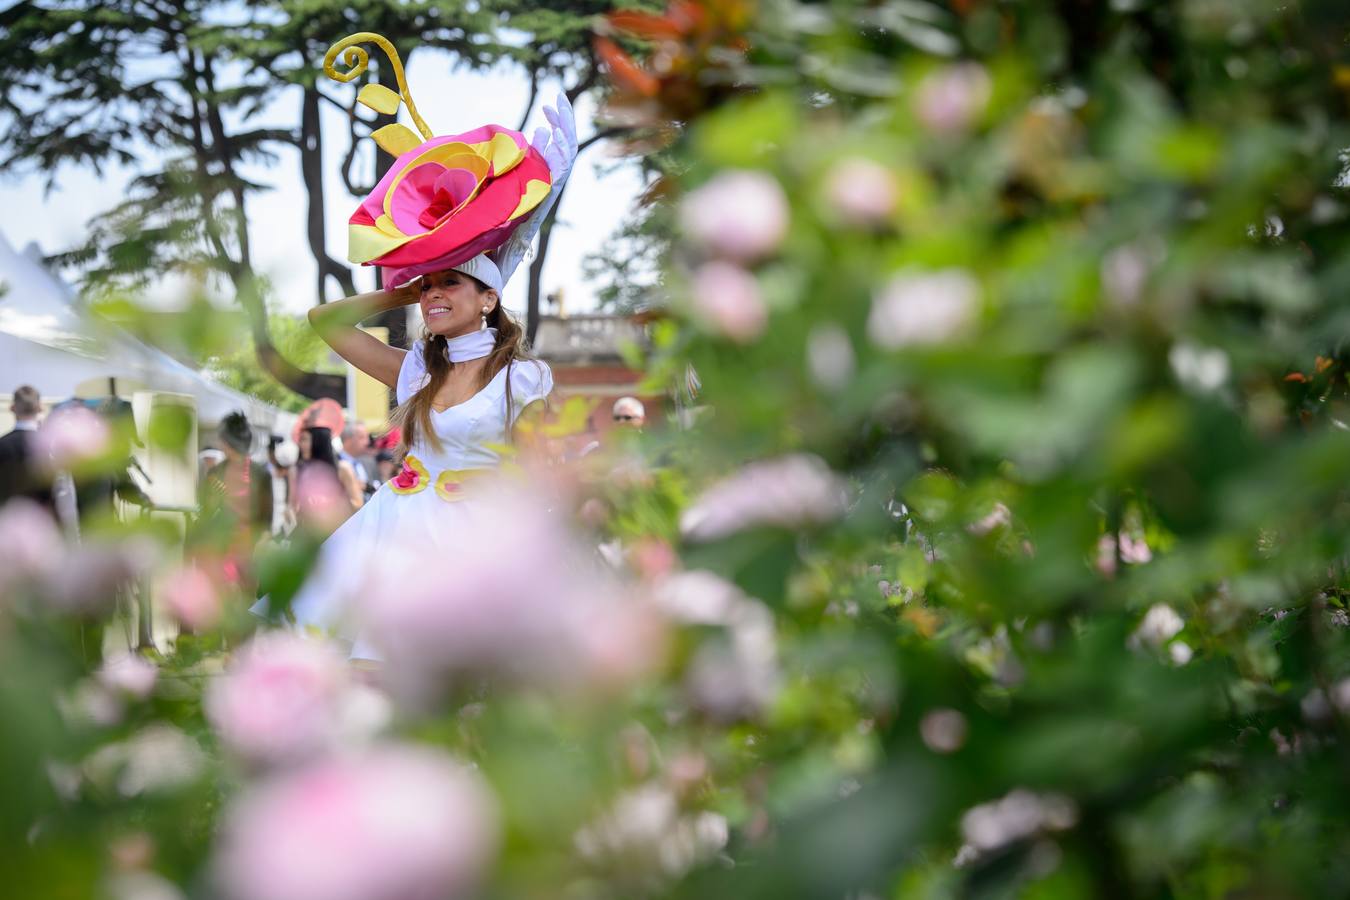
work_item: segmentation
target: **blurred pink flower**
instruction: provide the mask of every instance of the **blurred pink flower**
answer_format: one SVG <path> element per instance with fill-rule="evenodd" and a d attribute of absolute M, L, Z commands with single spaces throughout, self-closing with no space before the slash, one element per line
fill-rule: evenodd
<path fill-rule="evenodd" d="M 965 716 L 957 710 L 949 708 L 939 708 L 925 714 L 920 723 L 920 734 L 925 745 L 934 752 L 942 754 L 950 754 L 961 748 L 965 743 L 968 732 L 968 724 Z"/>
<path fill-rule="evenodd" d="M 757 279 L 753 274 L 734 264 L 722 261 L 712 261 L 703 265 L 694 273 L 692 285 L 692 304 L 697 317 L 712 331 L 739 343 L 751 343 L 763 333 L 768 321 L 768 309 L 761 296 Z"/>
<path fill-rule="evenodd" d="M 549 686 L 566 686 L 625 677 L 653 664 L 662 631 L 652 612 L 621 591 L 540 497 L 495 479 L 478 479 L 476 502 L 463 504 L 464 514 L 447 520 L 445 531 L 437 535 L 438 546 L 452 549 L 429 566 L 422 550 L 416 547 L 372 561 L 372 577 L 359 593 L 358 612 L 363 637 L 386 659 L 385 675 L 394 690 L 409 700 L 438 687 L 444 679 L 466 673 L 489 674 Z M 510 537 L 502 552 L 483 552 L 485 538 Z"/>
<path fill-rule="evenodd" d="M 1128 309 L 1138 304 L 1156 262 L 1164 255 L 1153 245 L 1145 241 L 1138 241 L 1115 248 L 1104 256 L 1100 268 L 1101 283 L 1106 296 L 1118 309 Z"/>
<path fill-rule="evenodd" d="M 145 576 L 155 564 L 159 551 L 153 541 L 133 539 L 118 543 L 100 544 L 87 543 L 64 557 L 60 565 L 48 573 L 42 584 L 44 598 L 51 609 L 66 614 L 95 617 L 107 613 L 115 606 L 119 592 Z"/>
<path fill-rule="evenodd" d="M 978 312 L 979 284 L 965 269 L 947 269 L 929 273 L 901 273 L 892 278 L 874 298 L 867 325 L 868 333 L 873 342 L 886 349 L 898 349 L 909 345 L 941 343 L 958 337 L 972 325 Z"/>
<path fill-rule="evenodd" d="M 985 110 L 990 98 L 992 86 L 987 72 L 979 64 L 967 62 L 948 66 L 923 78 L 916 89 L 914 107 L 916 115 L 921 124 L 931 131 L 941 134 L 954 134 L 968 130 Z"/>
<path fill-rule="evenodd" d="M 789 206 L 782 188 L 774 177 L 762 171 L 740 170 L 720 174 L 685 197 L 679 210 L 680 222 L 685 232 L 707 252 L 743 262 L 755 261 L 774 252 L 788 232 Z"/>
<path fill-rule="evenodd" d="M 638 540 L 629 550 L 629 560 L 634 570 L 644 579 L 654 579 L 666 576 L 675 570 L 679 562 L 678 556 L 669 543 L 659 538 L 649 537 Z"/>
<path fill-rule="evenodd" d="M 158 677 L 158 668 L 151 662 L 138 654 L 126 653 L 106 659 L 97 674 L 98 681 L 105 687 L 120 694 L 142 700 L 148 698 L 153 691 Z"/>
<path fill-rule="evenodd" d="M 315 464 L 300 469 L 296 479 L 296 495 L 299 499 L 297 513 L 301 526 L 326 534 L 330 533 L 343 523 L 352 513 L 351 502 L 343 490 L 335 472 L 327 466 Z"/>
<path fill-rule="evenodd" d="M 495 856 L 499 840 L 499 822 L 494 800 L 478 776 L 443 753 L 424 747 L 381 745 L 357 756 L 328 758 L 255 785 L 230 808 L 214 860 L 214 875 L 225 896 L 234 900 L 414 900 L 418 898 L 460 898 L 469 896 Z"/>
<path fill-rule="evenodd" d="M 5 563 L 0 568 L 0 593 L 6 593 L 13 584 L 38 578 L 55 567 L 64 557 L 66 548 L 51 514 L 29 499 L 17 498 L 0 507 L 0 547 L 5 547 Z"/>
<path fill-rule="evenodd" d="M 974 535 L 981 536 L 987 535 L 996 529 L 1008 526 L 1011 522 L 1011 511 L 1002 501 L 996 501 L 989 512 L 981 518 L 967 525 L 967 531 Z"/>
<path fill-rule="evenodd" d="M 171 572 L 161 585 L 161 597 L 172 615 L 185 627 L 195 632 L 208 630 L 218 623 L 222 613 L 220 597 L 210 578 L 202 569 L 192 565 L 188 565 Z"/>
<path fill-rule="evenodd" d="M 33 450 L 35 458 L 52 470 L 64 470 L 98 457 L 107 451 L 111 436 L 109 427 L 102 417 L 81 404 L 52 411 L 34 435 Z"/>
<path fill-rule="evenodd" d="M 1120 560 L 1129 565 L 1139 565 L 1151 561 L 1152 553 L 1145 540 L 1126 533 L 1120 533 Z M 1101 536 L 1098 541 L 1096 565 L 1098 572 L 1109 578 L 1116 574 L 1116 536 L 1109 533 Z"/>
<path fill-rule="evenodd" d="M 708 859 L 726 846 L 729 836 L 728 822 L 721 814 L 705 811 L 683 811 L 679 800 L 669 788 L 658 784 L 646 784 L 618 796 L 609 812 L 576 833 L 575 844 L 582 857 L 594 865 L 616 867 L 652 876 L 678 877 L 698 862 Z"/>
<path fill-rule="evenodd" d="M 734 474 L 710 486 L 682 515 L 680 525 L 684 536 L 697 541 L 715 540 L 741 530 L 762 525 L 793 527 L 830 521 L 844 514 L 848 497 L 846 482 L 830 470 L 823 460 L 808 454 L 792 454 L 776 458 L 752 462 Z"/>
<path fill-rule="evenodd" d="M 204 697 L 205 714 L 226 747 L 243 759 L 255 765 L 292 763 L 329 749 L 340 738 L 345 694 L 350 684 L 346 660 L 326 643 L 285 632 L 262 633 L 238 650 L 224 673 L 213 681 Z"/>
<path fill-rule="evenodd" d="M 824 187 L 826 200 L 834 213 L 846 223 L 862 226 L 878 225 L 886 222 L 895 214 L 899 201 L 899 184 L 891 170 L 878 162 L 862 157 L 848 157 L 835 163 L 827 173 Z"/>

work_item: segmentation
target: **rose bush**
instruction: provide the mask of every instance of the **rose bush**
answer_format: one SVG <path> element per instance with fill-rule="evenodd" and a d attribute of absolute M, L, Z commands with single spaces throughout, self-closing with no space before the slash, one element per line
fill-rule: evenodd
<path fill-rule="evenodd" d="M 13 544 L 0 612 L 0 867 L 14 896 L 97 896 L 131 888 L 239 898 L 542 897 L 1340 897 L 1350 883 L 1345 754 L 1350 697 L 1350 431 L 1350 362 L 1342 344 L 1350 286 L 1345 11 L 1335 4 L 918 3 L 675 3 L 666 15 L 625 9 L 600 54 L 616 71 L 609 98 L 667 178 L 650 192 L 668 205 L 644 221 L 670 264 L 645 363 L 652 384 L 669 385 L 675 422 L 648 424 L 447 529 L 457 552 L 388 554 L 356 590 L 384 663 L 351 662 L 297 634 L 254 638 L 253 597 L 220 586 L 218 623 L 142 648 L 138 663 L 108 652 L 134 641 L 135 584 L 108 575 L 136 539 L 165 540 L 161 522 L 90 523 L 77 545 L 24 505 L 0 510 L 0 533 Z M 470 185 L 435 155 L 404 190 L 390 240 L 439 240 Z M 258 572 L 279 615 L 314 557 L 304 531 L 260 554 Z M 146 579 L 183 570 L 175 552 L 132 567 Z M 176 608 L 195 616 L 209 585 L 188 583 Z M 396 488 L 436 487 L 412 462 Z M 209 557 L 210 540 L 193 533 L 188 556 Z"/>

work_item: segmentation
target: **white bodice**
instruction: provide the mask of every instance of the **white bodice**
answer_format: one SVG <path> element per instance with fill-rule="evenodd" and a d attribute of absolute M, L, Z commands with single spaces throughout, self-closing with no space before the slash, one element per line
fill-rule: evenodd
<path fill-rule="evenodd" d="M 438 470 L 462 470 L 496 467 L 501 457 L 491 446 L 508 444 L 506 389 L 508 368 L 510 372 L 510 386 L 514 401 L 512 412 L 513 420 L 531 403 L 546 397 L 553 388 L 552 374 L 547 365 L 535 360 L 515 361 L 497 373 L 483 389 L 464 402 L 441 411 L 432 410 L 431 417 L 442 446 L 438 452 L 419 437 L 409 449 L 433 474 Z M 428 377 L 423 360 L 423 343 L 419 340 L 405 355 L 398 379 L 396 393 L 397 401 L 402 404 L 426 383 Z"/>

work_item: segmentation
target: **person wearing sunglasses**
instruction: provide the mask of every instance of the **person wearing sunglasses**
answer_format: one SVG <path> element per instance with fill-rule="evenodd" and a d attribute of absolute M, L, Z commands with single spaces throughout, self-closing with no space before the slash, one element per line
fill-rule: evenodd
<path fill-rule="evenodd" d="M 645 407 L 636 397 L 626 396 L 615 401 L 612 410 L 613 423 L 618 427 L 631 428 L 637 430 L 641 430 L 645 422 Z"/>

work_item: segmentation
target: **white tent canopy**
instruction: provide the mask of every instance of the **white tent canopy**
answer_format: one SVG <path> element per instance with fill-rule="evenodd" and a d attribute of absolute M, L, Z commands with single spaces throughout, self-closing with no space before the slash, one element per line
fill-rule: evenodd
<path fill-rule="evenodd" d="M 288 433 L 294 415 L 224 386 L 115 326 L 99 327 L 77 308 L 72 291 L 41 265 L 38 250 L 33 244 L 20 254 L 0 234 L 0 391 L 7 392 L 21 384 L 33 384 L 45 398 L 63 399 L 79 395 L 102 396 L 113 394 L 128 397 L 135 389 L 188 394 L 195 398 L 199 423 L 211 427 L 231 411 L 242 410 L 255 427 L 278 433 Z"/>

